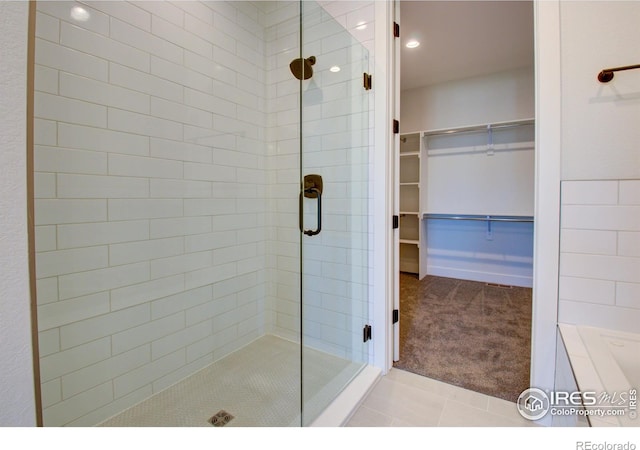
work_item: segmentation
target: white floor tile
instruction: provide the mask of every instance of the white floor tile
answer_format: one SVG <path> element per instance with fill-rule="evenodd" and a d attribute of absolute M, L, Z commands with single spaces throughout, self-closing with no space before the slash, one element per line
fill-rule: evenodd
<path fill-rule="evenodd" d="M 471 407 L 463 403 L 452 400 L 447 400 L 438 426 L 445 427 L 514 427 L 525 426 L 525 424 L 519 421 L 510 419 L 487 411 Z"/>
<path fill-rule="evenodd" d="M 354 414 L 349 421 L 347 425 L 349 427 L 384 427 L 393 426 L 394 419 L 379 412 L 362 405 Z"/>
<path fill-rule="evenodd" d="M 532 422 L 524 418 L 520 415 L 518 411 L 515 403 L 511 402 L 501 399 L 493 397 L 489 397 L 488 412 L 494 414 L 522 423 L 522 426 L 530 426 Z"/>
<path fill-rule="evenodd" d="M 512 427 L 537 426 L 532 422 L 528 421 L 520 416 L 514 403 L 472 391 L 397 369 L 391 369 L 387 375 L 381 379 L 364 401 L 362 407 L 356 412 L 347 426 L 382 426 L 401 427 L 430 426 L 453 427 Z"/>
<path fill-rule="evenodd" d="M 376 386 L 363 403 L 366 407 L 373 409 L 381 413 L 417 426 L 436 426 L 446 400 L 445 397 L 435 394 L 413 387 L 394 382 L 383 378 Z"/>

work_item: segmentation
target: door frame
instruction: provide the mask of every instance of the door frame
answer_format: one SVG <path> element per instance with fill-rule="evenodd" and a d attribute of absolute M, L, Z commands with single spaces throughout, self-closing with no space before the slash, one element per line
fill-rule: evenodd
<path fill-rule="evenodd" d="M 534 0 L 535 78 L 535 109 L 536 131 L 535 160 L 536 167 L 535 184 L 534 270 L 531 363 L 531 387 L 553 390 L 555 383 L 556 348 L 558 313 L 559 258 L 560 248 L 560 192 L 561 170 L 561 69 L 560 0 Z M 541 422 L 550 425 L 550 416 L 546 416 Z"/>
<path fill-rule="evenodd" d="M 396 114 L 396 105 L 399 101 L 399 84 L 394 75 L 396 70 L 393 63 L 395 39 L 391 33 L 396 10 L 400 7 L 397 0 L 375 1 L 374 74 L 373 86 L 374 102 L 374 147 L 370 180 L 379 180 L 372 184 L 373 211 L 372 216 L 373 244 L 371 277 L 372 283 L 370 316 L 373 324 L 372 341 L 373 347 L 370 362 L 385 374 L 392 367 L 393 347 L 393 329 L 391 317 L 394 295 L 397 285 L 394 281 L 395 265 L 393 260 L 394 256 L 394 231 L 392 227 L 392 219 L 395 205 L 392 188 L 394 184 L 393 164 L 392 160 L 396 142 L 392 127 L 392 121 Z"/>
<path fill-rule="evenodd" d="M 535 96 L 536 139 L 535 146 L 535 209 L 532 312 L 531 371 L 530 386 L 550 390 L 554 388 L 558 294 L 560 227 L 561 100 L 560 51 L 560 0 L 534 0 Z M 397 286 L 391 278 L 400 268 L 397 261 L 399 249 L 396 242 L 391 248 L 385 264 L 392 273 L 387 273 L 388 286 L 387 291 L 391 298 L 387 302 L 385 322 L 387 331 L 386 361 L 380 366 L 385 373 L 393 364 L 392 314 L 395 296 L 399 295 Z M 395 156 L 399 150 L 399 139 L 395 139 L 386 157 L 388 179 L 387 192 L 394 192 L 396 180 L 393 175 Z M 394 67 L 387 67 L 392 86 L 388 92 L 395 97 L 390 103 L 399 104 L 399 78 L 391 77 Z M 386 105 L 388 124 L 395 118 L 394 109 Z M 388 242 L 394 242 L 394 234 L 389 225 L 386 233 Z M 387 66 L 393 65 L 393 58 L 387 58 Z M 387 23 L 389 30 L 393 24 L 392 17 Z M 391 217 L 393 206 L 386 216 Z"/>

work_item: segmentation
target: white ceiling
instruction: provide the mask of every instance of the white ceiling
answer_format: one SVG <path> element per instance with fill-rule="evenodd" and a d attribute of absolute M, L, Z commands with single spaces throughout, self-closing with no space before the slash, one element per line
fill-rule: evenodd
<path fill-rule="evenodd" d="M 531 1 L 402 1 L 400 2 L 401 14 L 401 89 L 405 90 L 441 82 L 465 78 L 533 65 L 534 59 L 533 28 L 533 6 Z M 414 49 L 405 48 L 405 43 L 412 38 L 419 40 L 421 45 Z"/>

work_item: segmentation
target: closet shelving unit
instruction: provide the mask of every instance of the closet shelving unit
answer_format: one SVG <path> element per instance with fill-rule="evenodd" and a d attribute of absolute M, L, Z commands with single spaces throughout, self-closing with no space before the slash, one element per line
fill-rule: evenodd
<path fill-rule="evenodd" d="M 400 136 L 400 178 L 399 182 L 400 196 L 400 219 L 399 223 L 400 235 L 400 271 L 419 274 L 420 225 L 421 207 L 420 201 L 421 179 L 421 133 L 413 133 Z"/>
<path fill-rule="evenodd" d="M 533 222 L 533 164 L 529 167 L 525 158 L 518 156 L 513 160 L 520 165 L 513 170 L 525 173 L 524 177 L 513 177 L 516 183 L 524 183 L 526 187 L 508 185 L 510 177 L 505 172 L 511 168 L 492 167 L 513 162 L 506 158 L 484 159 L 484 157 L 515 155 L 533 154 L 534 140 L 534 118 L 428 130 L 400 134 L 400 268 L 402 272 L 417 273 L 421 279 L 427 274 L 426 220 L 469 220 L 486 222 L 489 234 L 492 222 Z M 450 160 L 464 163 L 459 172 L 454 174 L 452 165 L 442 164 L 451 155 Z M 471 193 L 465 196 L 456 195 L 457 191 Z M 530 193 L 525 179 L 530 176 Z M 476 163 L 486 161 L 489 166 L 485 167 Z M 441 187 L 450 182 L 446 189 Z M 472 199 L 475 194 L 480 199 Z"/>

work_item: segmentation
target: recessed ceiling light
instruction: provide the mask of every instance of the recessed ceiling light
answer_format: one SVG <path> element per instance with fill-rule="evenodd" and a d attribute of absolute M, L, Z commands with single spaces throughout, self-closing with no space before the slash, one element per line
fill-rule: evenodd
<path fill-rule="evenodd" d="M 88 21 L 90 17 L 90 13 L 85 9 L 82 7 L 78 6 L 74 6 L 71 10 L 70 14 L 71 18 L 76 19 L 74 20 L 85 22 L 83 21 Z"/>
<path fill-rule="evenodd" d="M 407 48 L 415 48 L 419 46 L 420 44 L 421 43 L 416 40 L 411 40 L 407 42 L 406 45 Z"/>
<path fill-rule="evenodd" d="M 358 30 L 363 30 L 367 28 L 367 27 L 366 23 L 361 21 L 362 22 L 358 22 L 356 28 Z"/>
<path fill-rule="evenodd" d="M 334 73 L 339 72 L 341 70 L 339 66 L 332 66 L 329 70 Z"/>

